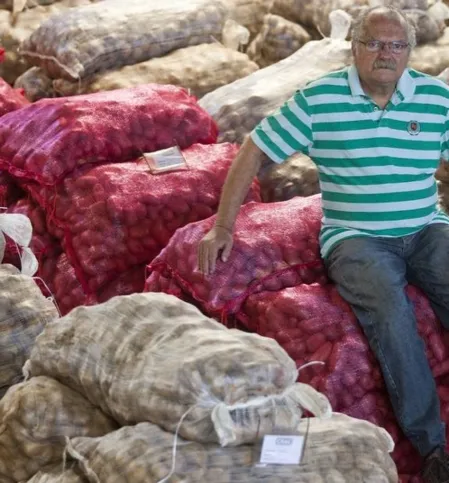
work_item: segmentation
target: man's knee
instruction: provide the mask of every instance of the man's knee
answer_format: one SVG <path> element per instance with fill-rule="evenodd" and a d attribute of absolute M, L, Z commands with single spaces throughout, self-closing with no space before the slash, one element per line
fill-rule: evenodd
<path fill-rule="evenodd" d="M 393 253 L 374 239 L 368 238 L 354 238 L 343 241 L 331 252 L 326 261 L 329 277 L 340 287 L 345 291 L 357 295 L 363 296 L 368 293 L 372 297 L 395 299 L 394 291 L 402 292 L 405 285 L 405 263 L 397 254 Z"/>

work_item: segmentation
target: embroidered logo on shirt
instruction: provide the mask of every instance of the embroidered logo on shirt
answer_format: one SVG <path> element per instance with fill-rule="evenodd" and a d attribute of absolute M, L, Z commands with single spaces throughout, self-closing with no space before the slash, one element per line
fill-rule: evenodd
<path fill-rule="evenodd" d="M 409 134 L 415 136 L 413 135 L 418 135 L 420 132 L 420 126 L 418 122 L 416 121 L 410 121 L 408 124 L 407 129 Z"/>

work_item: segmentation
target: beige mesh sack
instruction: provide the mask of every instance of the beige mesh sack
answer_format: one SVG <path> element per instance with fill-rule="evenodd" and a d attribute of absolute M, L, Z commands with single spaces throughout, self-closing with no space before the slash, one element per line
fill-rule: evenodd
<path fill-rule="evenodd" d="M 368 0 L 274 0 L 273 6 L 271 13 L 281 16 L 291 21 L 299 23 L 304 26 L 316 29 L 324 36 L 330 35 L 331 29 L 331 23 L 329 17 L 330 13 L 336 10 L 343 10 L 355 17 L 362 7 L 368 6 Z"/>
<path fill-rule="evenodd" d="M 314 162 L 307 155 L 300 153 L 296 153 L 283 163 L 279 164 L 275 163 L 265 156 L 264 164 L 258 175 L 261 188 L 261 197 L 264 202 L 270 202 L 285 201 L 297 196 L 310 196 L 320 192 L 318 170 Z"/>
<path fill-rule="evenodd" d="M 208 94 L 200 100 L 200 104 L 217 122 L 220 134 L 218 142 L 243 142 L 245 136 L 253 130 L 259 122 L 289 99 L 298 89 L 302 88 L 309 82 L 329 72 L 338 70 L 350 64 L 352 59 L 351 46 L 350 42 L 344 40 L 350 27 L 351 19 L 347 12 L 337 11 L 331 14 L 334 29 L 331 38 L 326 38 L 319 41 L 310 41 L 291 56 L 277 63 L 256 72 Z"/>
<path fill-rule="evenodd" d="M 88 483 L 89 481 L 83 474 L 77 463 L 73 462 L 68 462 L 65 464 L 59 464 L 50 466 L 43 469 L 36 473 L 32 478 L 27 481 L 27 483 Z"/>
<path fill-rule="evenodd" d="M 311 40 L 309 33 L 301 26 L 276 15 L 269 14 L 264 17 L 264 22 L 261 30 L 249 46 L 247 52 L 248 56 L 253 60 L 261 67 L 265 67 L 284 59 L 294 53 L 307 42 Z"/>
<path fill-rule="evenodd" d="M 28 358 L 36 338 L 48 323 L 58 318 L 58 313 L 54 304 L 43 296 L 39 288 L 33 279 L 27 275 L 23 275 L 14 267 L 10 265 L 0 265 L 0 391 L 4 392 L 8 387 L 22 380 L 22 366 Z"/>
<path fill-rule="evenodd" d="M 159 57 L 179 48 L 211 42 L 220 38 L 228 12 L 224 5 L 218 0 L 171 0 L 165 3 L 158 0 L 129 0 L 125 2 L 121 0 L 109 0 L 106 8 L 100 3 L 79 8 L 54 17 L 40 26 L 22 45 L 20 50 L 24 57 L 34 64 L 43 68 L 53 78 L 63 78 L 74 80 L 88 77 L 96 73 L 142 62 L 154 57 Z"/>
<path fill-rule="evenodd" d="M 273 1 L 274 0 L 223 0 L 226 5 L 229 9 L 231 18 L 248 29 L 253 37 L 259 32 L 262 26 L 264 17 L 270 11 Z"/>
<path fill-rule="evenodd" d="M 118 70 L 101 74 L 92 79 L 79 83 L 61 79 L 54 80 L 53 86 L 58 95 L 74 95 L 80 93 L 89 93 L 130 87 L 147 83 L 170 84 L 190 89 L 191 93 L 199 98 L 212 91 L 258 70 L 258 66 L 249 59 L 247 55 L 227 48 L 217 43 L 213 43 L 183 48 L 165 56 L 130 66 L 126 66 Z"/>
<path fill-rule="evenodd" d="M 0 65 L 0 77 L 4 78 L 8 83 L 13 84 L 17 77 L 24 73 L 30 66 L 25 60 L 20 57 L 17 51 L 21 43 L 31 35 L 39 26 L 42 23 L 51 16 L 58 13 L 64 12 L 71 8 L 94 3 L 89 0 L 60 0 L 52 5 L 44 6 L 28 9 L 14 16 L 12 13 L 6 10 L 0 10 L 0 44 L 5 50 L 5 60 Z"/>
<path fill-rule="evenodd" d="M 413 49 L 410 56 L 409 67 L 428 74 L 436 76 L 440 74 L 443 70 L 449 66 L 449 27 L 447 27 L 444 32 L 443 36 L 433 43 L 420 46 Z"/>
<path fill-rule="evenodd" d="M 48 375 L 77 390 L 123 425 L 151 421 L 170 431 L 174 431 L 182 418 L 179 434 L 187 439 L 205 442 L 219 442 L 224 445 L 253 441 L 257 433 L 269 431 L 274 427 L 294 427 L 302 416 L 301 406 L 317 415 L 328 416 L 331 410 L 327 399 L 310 387 L 302 384 L 294 384 L 297 377 L 296 365 L 276 341 L 256 335 L 228 329 L 214 320 L 207 318 L 195 307 L 167 294 L 157 293 L 146 293 L 114 298 L 101 305 L 76 308 L 55 324 L 49 325 L 37 341 L 25 370 L 33 375 Z"/>
<path fill-rule="evenodd" d="M 117 425 L 80 394 L 50 378 L 44 377 L 37 377 L 11 387 L 0 402 L 0 477 L 6 477 L 18 482 L 30 478 L 43 467 L 51 463 L 62 462 L 66 437 L 85 436 L 101 436 L 117 429 Z"/>
<path fill-rule="evenodd" d="M 14 86 L 16 88 L 20 88 L 24 89 L 26 98 L 32 102 L 33 102 L 43 98 L 52 98 L 56 96 L 56 94 L 53 88 L 53 80 L 47 76 L 45 72 L 40 67 L 32 67 L 16 79 Z"/>
<path fill-rule="evenodd" d="M 357 420 L 341 414 L 334 414 L 331 419 L 323 420 L 313 418 L 302 421 L 298 428 L 301 435 L 307 434 L 302 462 L 299 466 L 295 465 L 256 467 L 261 448 L 257 445 L 223 448 L 213 444 L 203 445 L 178 439 L 173 474 L 171 470 L 174 438 L 155 425 L 145 422 L 132 427 L 126 427 L 100 438 L 75 438 L 70 441 L 67 451 L 70 456 L 79 462 L 82 470 L 91 483 L 109 482 L 118 483 L 154 483 L 166 481 L 230 483 L 257 483 L 261 481 L 281 483 L 363 483 L 398 483 L 398 477 L 395 465 L 389 453 L 393 450 L 393 441 L 385 430 L 365 421 Z"/>
<path fill-rule="evenodd" d="M 405 15 L 414 25 L 416 29 L 416 40 L 418 45 L 436 41 L 443 33 L 445 27 L 444 22 L 438 22 L 426 11 L 415 9 L 404 10 Z"/>

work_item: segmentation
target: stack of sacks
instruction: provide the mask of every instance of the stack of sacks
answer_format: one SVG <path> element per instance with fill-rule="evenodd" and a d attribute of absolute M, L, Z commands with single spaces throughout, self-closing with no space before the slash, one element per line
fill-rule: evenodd
<path fill-rule="evenodd" d="M 394 416 L 379 367 L 349 306 L 339 295 L 334 285 L 313 284 L 308 286 L 303 285 L 274 292 L 265 292 L 248 297 L 239 317 L 247 328 L 265 336 L 275 338 L 299 366 L 312 361 L 323 361 L 325 365 L 315 365 L 301 370 L 299 379 L 303 382 L 310 384 L 328 397 L 334 410 L 371 422 L 387 429 L 395 441 L 396 447 L 393 455 L 400 473 L 415 474 L 419 472 L 421 461 L 417 453 L 399 429 Z M 428 359 L 437 383 L 442 405 L 442 419 L 449 421 L 448 387 L 441 378 L 449 372 L 449 336 L 443 332 L 426 298 L 416 288 L 408 287 L 408 294 L 415 307 L 418 323 L 418 329 L 426 345 Z"/>
<path fill-rule="evenodd" d="M 217 122 L 220 132 L 219 141 L 224 141 L 241 143 L 246 135 L 253 130 L 260 121 L 290 98 L 295 91 L 303 87 L 309 82 L 331 71 L 340 69 L 350 64 L 352 56 L 350 42 L 344 40 L 350 27 L 351 19 L 345 12 L 335 11 L 330 15 L 334 28 L 333 37 L 307 43 L 295 53 L 289 57 L 277 63 L 256 72 L 208 94 L 200 100 L 200 104 Z"/>
<path fill-rule="evenodd" d="M 10 389 L 0 404 L 0 475 L 4 481 L 41 483 L 101 481 L 156 483 L 168 475 L 172 466 L 173 432 L 180 428 L 172 478 L 181 477 L 187 481 L 254 482 L 261 480 L 317 483 L 324 478 L 338 478 L 355 483 L 359 478 L 397 483 L 397 473 L 390 455 L 394 443 L 385 431 L 371 424 L 331 412 L 328 400 L 308 385 L 295 383 L 297 372 L 295 363 L 274 340 L 226 328 L 201 314 L 197 309 L 171 296 L 160 294 L 137 294 L 126 297 L 116 297 L 103 305 L 77 309 L 56 323 L 49 324 L 37 341 L 24 370 L 31 379 Z M 256 444 L 265 435 L 275 431 L 308 432 L 300 473 L 297 466 L 254 468 Z M 319 417 L 302 420 L 304 409 Z"/>
<path fill-rule="evenodd" d="M 293 429 L 299 423 L 303 408 L 318 416 L 329 416 L 331 411 L 328 400 L 309 386 L 296 383 L 297 373 L 295 363 L 274 340 L 226 328 L 217 322 L 204 316 L 198 309 L 170 295 L 150 293 L 116 297 L 103 304 L 90 307 L 78 307 L 56 323 L 49 325 L 36 343 L 24 370 L 32 376 L 44 375 L 53 378 L 77 391 L 122 425 L 150 421 L 174 433 L 182 416 L 183 421 L 179 428 L 179 436 L 195 441 L 219 443 L 224 446 L 255 442 L 259 434 L 267 434 L 275 428 Z"/>
<path fill-rule="evenodd" d="M 175 231 L 189 223 L 210 217 L 217 209 L 222 186 L 239 146 L 228 144 L 207 144 L 216 142 L 217 130 L 214 121 L 185 90 L 176 87 L 151 84 L 134 88 L 74 97 L 43 100 L 17 112 L 8 114 L 0 126 L 0 166 L 21 182 L 45 212 L 48 232 L 57 239 L 63 251 L 58 258 L 46 259 L 38 274 L 49 287 L 64 314 L 77 305 L 102 302 L 111 296 L 141 291 L 145 280 L 145 267 L 165 246 Z M 172 172 L 154 173 L 143 154 L 178 145 L 186 162 L 185 168 Z M 260 201 L 259 186 L 255 180 L 248 196 L 247 201 Z"/>
<path fill-rule="evenodd" d="M 313 366 L 300 372 L 300 380 L 310 384 L 329 397 L 334 408 L 352 416 L 369 420 L 388 429 L 398 444 L 394 457 L 402 473 L 414 474 L 419 471 L 420 460 L 408 442 L 400 432 L 394 418 L 378 366 L 348 305 L 339 297 L 335 288 L 329 281 L 319 255 L 318 238 L 322 215 L 319 195 L 276 203 L 264 204 L 251 203 L 243 207 L 236 220 L 233 248 L 226 264 L 219 260 L 213 274 L 204 277 L 196 267 L 199 242 L 214 224 L 214 217 L 188 226 L 177 231 L 168 245 L 150 265 L 146 288 L 150 291 L 165 291 L 187 299 L 192 298 L 207 313 L 225 320 L 227 316 L 236 317 L 247 329 L 277 340 L 280 344 L 299 365 L 315 360 L 326 362 L 325 366 Z M 449 339 L 441 331 L 425 297 L 413 288 L 409 288 L 409 294 L 415 305 L 421 333 L 427 345 L 429 360 L 435 376 L 439 377 L 449 374 Z M 442 416 L 449 423 L 449 405 L 443 405 Z M 446 383 L 440 382 L 439 390 L 445 392 Z"/>
<path fill-rule="evenodd" d="M 179 440 L 173 479 L 190 482 L 209 481 L 220 483 L 256 483 L 262 481 L 281 483 L 315 483 L 327 481 L 354 483 L 365 481 L 396 483 L 398 476 L 394 463 L 388 453 L 393 445 L 390 437 L 385 431 L 367 422 L 358 420 L 336 413 L 331 419 L 322 420 L 315 418 L 299 423 L 298 430 L 303 434 L 308 432 L 302 461 L 299 467 L 294 465 L 274 465 L 263 467 L 255 467 L 255 447 L 247 445 L 234 448 L 221 448 L 212 444 L 205 445 Z M 93 438 L 81 437 L 71 439 L 67 453 L 80 463 L 84 474 L 89 476 L 92 481 L 114 481 L 118 483 L 155 483 L 163 480 L 170 473 L 171 461 L 165 457 L 172 452 L 173 435 L 149 423 L 141 423 L 132 427 L 124 427 L 104 437 Z M 120 475 L 117 474 L 117 460 L 120 460 Z M 77 483 L 84 480 L 73 480 Z"/>
<path fill-rule="evenodd" d="M 42 331 L 47 324 L 58 318 L 58 313 L 53 303 L 42 295 L 39 288 L 31 277 L 20 273 L 16 268 L 10 265 L 0 264 L 0 392 L 1 397 L 10 386 L 19 382 L 22 378 L 22 366 L 28 358 L 36 338 Z"/>
<path fill-rule="evenodd" d="M 58 0 L 56 3 L 51 0 L 29 0 L 26 5 L 21 1 L 17 1 L 3 0 L 0 12 L 0 44 L 5 50 L 5 59 L 4 63 L 0 64 L 0 76 L 12 85 L 17 78 L 27 70 L 30 66 L 17 52 L 21 43 L 33 33 L 39 26 L 43 22 L 54 14 L 66 12 L 71 8 L 89 4 L 100 0 Z M 24 11 L 17 13 L 11 12 L 13 4 L 16 5 L 16 12 L 23 7 L 27 7 Z"/>
<path fill-rule="evenodd" d="M 237 51 L 240 46 L 247 43 L 250 35 L 247 29 L 235 23 L 231 18 L 231 11 L 238 11 L 238 7 L 219 0 L 208 2 L 201 0 L 190 2 L 176 1 L 163 6 L 155 0 L 142 3 L 138 0 L 125 4 L 115 0 L 107 0 L 107 9 L 100 5 L 77 9 L 68 14 L 53 17 L 39 28 L 23 43 L 21 50 L 24 56 L 39 68 L 31 68 L 16 80 L 15 86 L 24 88 L 29 99 L 34 101 L 44 97 L 65 96 L 128 87 L 148 83 L 171 84 L 190 89 L 195 96 L 200 97 L 211 91 L 258 70 L 258 65 L 250 60 L 246 54 Z M 149 20 L 153 29 L 147 31 Z M 61 37 L 60 44 L 52 39 Z M 67 55 L 68 43 L 71 54 Z"/>
<path fill-rule="evenodd" d="M 238 150 L 238 146 L 226 143 L 206 146 L 198 144 L 182 151 L 188 166 L 186 170 L 156 175 L 149 173 L 148 165 L 142 160 L 131 163 L 117 163 L 79 169 L 66 178 L 57 189 L 28 187 L 46 210 L 48 218 L 56 228 L 55 233 L 60 238 L 68 259 L 74 268 L 71 273 L 77 276 L 71 278 L 78 293 L 80 283 L 85 294 L 100 297 L 106 286 L 128 271 L 137 268 L 140 274 L 136 281 L 143 289 L 145 264 L 153 260 L 166 245 L 177 229 L 190 223 L 210 217 L 216 212 L 222 187 L 231 163 Z M 62 297 L 72 297 L 69 286 L 55 281 L 54 288 L 57 301 L 62 304 Z M 258 184 L 254 181 L 247 200 L 260 200 Z M 70 271 L 57 269 L 56 272 L 67 278 Z M 60 308 L 65 314 L 67 304 Z M 77 297 L 73 295 L 72 307 Z"/>

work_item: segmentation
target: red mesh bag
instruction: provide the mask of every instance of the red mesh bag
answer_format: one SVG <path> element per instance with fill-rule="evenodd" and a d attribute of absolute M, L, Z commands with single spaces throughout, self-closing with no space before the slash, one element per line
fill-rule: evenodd
<path fill-rule="evenodd" d="M 12 204 L 21 198 L 25 197 L 25 192 L 20 188 L 14 180 L 8 173 L 0 171 L 0 208 L 8 208 Z"/>
<path fill-rule="evenodd" d="M 147 280 L 146 291 L 153 291 L 158 282 L 158 276 L 172 279 L 184 292 L 199 302 L 202 309 L 211 315 L 221 314 L 226 315 L 236 313 L 249 293 L 265 290 L 277 290 L 302 283 L 326 282 L 325 270 L 319 252 L 318 238 L 322 216 L 320 195 L 304 198 L 294 198 L 288 201 L 267 204 L 251 203 L 242 207 L 236 221 L 233 247 L 228 261 L 224 263 L 218 260 L 215 272 L 211 275 L 205 276 L 197 270 L 197 255 L 199 242 L 215 223 L 215 217 L 187 226 L 176 232 L 167 246 L 149 266 L 147 270 L 153 275 Z"/>
<path fill-rule="evenodd" d="M 186 224 L 209 217 L 216 212 L 222 187 L 231 163 L 238 150 L 238 145 L 226 144 L 195 145 L 183 151 L 189 169 L 155 175 L 150 172 L 145 162 L 109 164 L 82 169 L 71 177 L 66 178 L 56 191 L 52 188 L 36 190 L 34 194 L 46 209 L 48 219 L 64 232 L 62 244 L 86 293 L 96 293 L 107 283 L 116 278 L 131 267 L 150 262 L 167 244 L 175 231 Z M 258 183 L 254 182 L 247 200 L 260 200 Z"/>
<path fill-rule="evenodd" d="M 39 275 L 45 283 L 56 302 L 61 315 L 65 315 L 76 307 L 94 305 L 105 302 L 115 296 L 142 292 L 144 287 L 145 279 L 145 265 L 136 266 L 120 275 L 119 277 L 111 282 L 96 294 L 86 294 L 76 274 L 65 253 L 61 253 L 57 258 L 47 259 L 39 271 Z"/>
<path fill-rule="evenodd" d="M 174 86 L 149 84 L 132 88 L 64 98 L 44 99 L 8 116 L 0 126 L 0 168 L 7 170 L 13 175 L 48 185 L 55 184 L 76 168 L 87 163 L 121 162 L 135 158 L 145 152 L 149 152 L 176 145 L 185 148 L 195 143 L 207 144 L 217 142 L 217 128 L 213 120 L 184 89 Z"/>
<path fill-rule="evenodd" d="M 33 231 L 30 247 L 39 262 L 45 257 L 51 256 L 59 251 L 59 242 L 49 234 L 46 223 L 46 216 L 42 208 L 29 198 L 24 198 L 11 205 L 8 209 L 6 213 L 22 214 L 26 216 L 30 219 L 32 225 Z"/>
<path fill-rule="evenodd" d="M 250 296 L 244 305 L 239 318 L 247 328 L 261 335 L 274 338 L 300 366 L 312 361 L 322 361 L 325 365 L 313 365 L 300 370 L 299 381 L 310 384 L 329 398 L 334 411 L 341 412 L 356 418 L 364 419 L 387 429 L 395 440 L 396 446 L 393 456 L 400 472 L 406 475 L 416 475 L 420 470 L 421 461 L 419 455 L 402 433 L 396 423 L 379 367 L 368 345 L 365 337 L 350 307 L 339 295 L 333 284 L 324 285 L 314 284 L 294 287 L 275 292 L 265 292 Z M 413 287 L 407 287 L 408 294 L 414 305 L 418 323 L 418 329 L 426 344 L 428 358 L 434 375 L 437 379 L 438 388 L 442 405 L 442 417 L 449 423 L 449 388 L 442 379 L 443 374 L 449 381 L 449 334 L 443 332 L 425 296 Z"/>
<path fill-rule="evenodd" d="M 25 97 L 23 89 L 15 89 L 10 86 L 7 82 L 0 78 L 0 116 L 4 116 L 6 114 L 10 112 L 15 111 L 31 104 Z"/>

